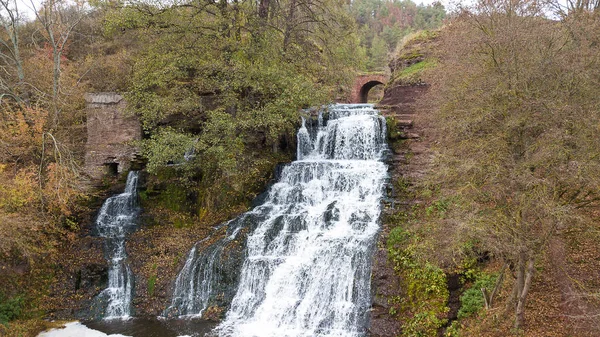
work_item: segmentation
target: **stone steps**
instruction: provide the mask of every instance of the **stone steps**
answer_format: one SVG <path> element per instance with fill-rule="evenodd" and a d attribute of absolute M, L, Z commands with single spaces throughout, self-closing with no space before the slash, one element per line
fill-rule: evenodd
<path fill-rule="evenodd" d="M 413 128 L 414 124 L 413 117 L 414 119 L 414 114 L 399 113 L 392 111 L 391 111 L 386 108 L 382 108 L 380 111 L 383 116 L 395 119 L 398 126 L 403 129 L 408 129 Z M 419 138 L 413 136 L 408 138 Z"/>
<path fill-rule="evenodd" d="M 387 117 L 393 118 L 398 121 L 413 121 L 414 119 L 414 115 L 388 115 Z"/>
<path fill-rule="evenodd" d="M 414 124 L 412 120 L 406 119 L 396 119 L 396 122 L 398 126 L 405 128 L 412 128 Z"/>

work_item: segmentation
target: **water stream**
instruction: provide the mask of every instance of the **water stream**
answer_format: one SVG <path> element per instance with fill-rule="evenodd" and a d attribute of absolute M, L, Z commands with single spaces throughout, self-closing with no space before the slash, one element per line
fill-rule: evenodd
<path fill-rule="evenodd" d="M 99 236 L 106 238 L 105 243 L 105 252 L 109 267 L 108 274 L 108 286 L 96 298 L 99 307 L 106 308 L 102 316 L 106 319 L 128 319 L 131 315 L 131 301 L 133 293 L 133 275 L 126 261 L 125 239 L 127 234 L 134 229 L 136 216 L 138 212 L 137 193 L 138 171 L 131 171 L 128 175 L 125 189 L 123 193 L 108 198 L 101 207 L 96 222 L 96 226 Z"/>
<path fill-rule="evenodd" d="M 371 105 L 331 105 L 325 114 L 321 113 L 316 121 L 304 121 L 298 133 L 298 160 L 284 167 L 277 181 L 269 190 L 264 202 L 249 212 L 226 224 L 226 235 L 200 251 L 201 242 L 193 248 L 175 284 L 174 298 L 165 315 L 198 316 L 211 305 L 220 301 L 230 306 L 225 319 L 210 335 L 224 337 L 237 337 L 364 336 L 371 299 L 370 290 L 371 259 L 379 227 L 379 219 L 387 169 L 382 160 L 387 150 L 385 121 Z M 247 240 L 240 240 L 241 233 L 247 236 Z"/>

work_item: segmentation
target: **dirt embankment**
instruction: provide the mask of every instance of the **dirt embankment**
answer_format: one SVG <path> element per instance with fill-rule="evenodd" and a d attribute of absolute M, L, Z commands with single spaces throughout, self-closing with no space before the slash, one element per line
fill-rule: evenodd
<path fill-rule="evenodd" d="M 427 139 L 423 137 L 425 130 L 425 126 L 414 122 L 416 115 L 425 112 L 420 110 L 418 102 L 429 89 L 428 85 L 421 83 L 406 85 L 393 85 L 386 88 L 385 94 L 379 106 L 383 115 L 387 117 L 388 122 L 390 147 L 391 152 L 388 161 L 391 185 L 400 178 L 404 181 L 416 180 L 422 177 L 427 168 L 429 157 L 427 150 L 429 146 Z M 388 258 L 387 240 L 390 230 L 396 225 L 386 221 L 387 217 L 398 211 L 408 211 L 418 200 L 407 199 L 405 195 L 399 195 L 392 187 L 390 191 L 390 200 L 386 203 L 381 231 L 373 264 L 372 280 L 373 292 L 373 304 L 371 311 L 369 334 L 373 337 L 388 337 L 399 336 L 401 329 L 401 322 L 396 317 L 392 303 L 402 295 L 401 283 L 392 263 Z"/>

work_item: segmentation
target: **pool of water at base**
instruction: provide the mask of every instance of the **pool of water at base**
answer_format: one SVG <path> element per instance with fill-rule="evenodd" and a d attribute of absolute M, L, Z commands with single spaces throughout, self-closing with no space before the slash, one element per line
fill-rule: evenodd
<path fill-rule="evenodd" d="M 199 337 L 203 336 L 214 328 L 217 323 L 200 319 L 163 319 L 141 318 L 134 318 L 127 320 L 111 320 L 91 321 L 81 322 L 87 327 L 93 329 L 109 334 L 118 334 L 135 337 L 166 337 L 189 336 Z"/>

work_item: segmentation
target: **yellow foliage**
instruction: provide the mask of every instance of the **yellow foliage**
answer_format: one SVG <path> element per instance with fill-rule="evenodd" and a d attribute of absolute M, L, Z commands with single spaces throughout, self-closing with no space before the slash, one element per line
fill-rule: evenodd
<path fill-rule="evenodd" d="M 56 215 L 71 216 L 77 198 L 82 196 L 81 189 L 77 183 L 79 179 L 78 175 L 67 167 L 56 163 L 50 163 L 47 167 L 46 171 L 47 173 L 45 183 L 42 192 L 46 201 L 46 206 L 48 211 Z"/>
<path fill-rule="evenodd" d="M 13 162 L 31 162 L 36 151 L 40 147 L 42 138 L 48 115 L 46 110 L 28 107 L 20 107 L 12 109 L 9 105 L 4 105 L 0 117 L 2 121 L 0 125 L 0 163 Z"/>
<path fill-rule="evenodd" d="M 43 209 L 56 219 L 72 215 L 76 200 L 81 194 L 80 179 L 73 159 L 68 148 L 62 144 L 53 136 L 45 132 L 48 120 L 48 113 L 45 109 L 22 106 L 14 107 L 8 106 L 0 116 L 3 122 L 0 126 L 0 198 L 0 208 L 7 212 L 25 212 L 23 208 L 34 207 L 42 208 L 39 202 L 43 202 Z"/>
<path fill-rule="evenodd" d="M 15 176 L 11 178 L 4 171 L 7 165 L 3 164 L 0 167 L 0 174 L 2 177 L 1 181 L 4 182 L 0 186 L 0 208 L 1 208 L 8 212 L 16 212 L 25 207 L 33 204 L 36 200 L 36 190 L 38 186 L 37 180 L 34 172 L 32 168 L 27 168 L 19 170 Z"/>

